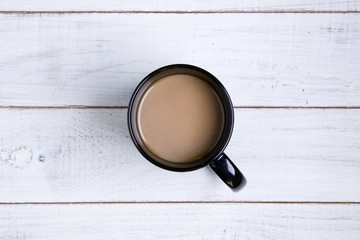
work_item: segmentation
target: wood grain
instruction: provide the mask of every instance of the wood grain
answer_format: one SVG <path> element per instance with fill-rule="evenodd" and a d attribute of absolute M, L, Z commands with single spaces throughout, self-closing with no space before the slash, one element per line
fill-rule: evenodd
<path fill-rule="evenodd" d="M 73 105 L 96 106 L 126 106 L 133 90 L 140 80 L 156 68 L 173 63 L 187 63 L 197 65 L 210 71 L 222 81 L 229 91 L 235 106 L 262 106 L 339 107 L 360 106 L 360 15 L 356 14 L 59 14 L 37 14 L 33 15 L 12 14 L 0 16 L 0 106 L 62 106 Z"/>
<path fill-rule="evenodd" d="M 89 204 L 83 205 L 0 205 L 0 234 L 2 239 L 26 239 L 30 240 L 45 239 L 143 239 L 277 239 L 332 239 L 357 240 L 360 236 L 360 205 L 353 205 L 281 204 Z"/>
<path fill-rule="evenodd" d="M 12 1 L 0 0 L 0 10 L 5 11 L 91 11 L 95 10 L 100 11 L 232 11 L 236 10 L 245 11 L 317 11 L 353 11 L 359 10 L 359 1 L 348 0 L 344 1 L 332 0 L 328 1 L 324 0 L 319 0 L 315 1 L 309 0 L 294 0 L 290 1 L 276 0 L 270 0 L 252 1 L 248 0 L 240 1 L 234 1 L 228 0 L 220 1 L 212 0 L 208 1 L 204 0 L 193 1 L 189 0 L 180 1 L 172 0 L 160 0 L 154 1 L 138 0 L 134 1 L 128 0 L 117 1 L 113 0 L 105 0 L 101 1 L 91 0 L 80 0 L 76 1 L 64 0 L 56 0 L 49 2 L 38 0 L 26 1 L 28 0 L 14 0 Z"/>
<path fill-rule="evenodd" d="M 138 153 L 129 137 L 126 121 L 126 109 L 0 109 L 0 190 L 0 202 L 101 202 L 192 201 L 271 201 L 360 202 L 360 191 L 358 185 L 360 181 L 360 109 L 343 110 L 337 109 L 236 109 L 234 134 L 226 152 L 248 178 L 248 186 L 242 191 L 235 194 L 208 168 L 186 173 L 178 173 L 159 169 L 148 162 Z"/>

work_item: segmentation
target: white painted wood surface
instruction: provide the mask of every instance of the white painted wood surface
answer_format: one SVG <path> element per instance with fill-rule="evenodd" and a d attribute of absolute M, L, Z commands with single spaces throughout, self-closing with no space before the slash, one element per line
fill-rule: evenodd
<path fill-rule="evenodd" d="M 0 0 L 0 10 L 3 11 L 359 11 L 360 1 L 356 0 L 347 0 L 343 1 L 335 0 L 319 0 L 315 1 L 311 0 L 259 0 L 255 1 L 247 0 L 238 1 L 228 0 L 219 1 L 215 0 L 200 0 L 196 1 L 188 0 L 181 1 L 173 0 L 123 0 L 119 1 L 113 0 L 104 0 L 100 1 L 94 0 L 79 0 L 75 1 L 69 0 L 56 0 L 50 1 L 34 0 L 30 1 L 26 0 Z"/>
<path fill-rule="evenodd" d="M 71 205 L 0 205 L 0 239 L 27 239 L 31 240 L 46 239 L 177 239 L 221 239 L 282 239 L 357 240 L 360 236 L 360 205 L 296 204 L 231 204 L 101 204 Z"/>
<path fill-rule="evenodd" d="M 360 179 L 360 109 L 236 109 L 234 134 L 226 152 L 245 174 L 248 179 L 248 186 L 240 193 L 233 193 L 224 184 L 209 168 L 187 173 L 176 173 L 160 169 L 145 160 L 137 151 L 129 137 L 126 121 L 126 109 L 1 109 L 0 114 L 0 143 L 1 148 L 0 175 L 0 189 L 4 194 L 0 194 L 0 202 L 86 202 L 109 201 L 113 202 L 180 201 L 272 201 L 349 202 L 360 201 L 359 183 Z M 42 154 L 43 161 L 38 160 Z"/>
<path fill-rule="evenodd" d="M 360 233 L 360 45 L 360 26 L 359 1 L 262 0 L 258 1 L 173 1 L 56 0 L 48 2 L 37 0 L 0 0 L 0 239 L 297 239 L 360 239 Z M 129 139 L 126 123 L 126 108 L 106 108 L 127 106 L 132 90 L 147 73 L 169 63 L 189 63 L 205 68 L 218 77 L 229 91 L 235 105 L 242 108 L 237 108 L 234 134 L 226 152 L 245 174 L 249 181 L 247 187 L 238 193 L 231 192 L 209 168 L 187 173 L 173 173 L 157 168 L 142 158 Z M 77 105 L 92 107 L 80 109 Z"/>
<path fill-rule="evenodd" d="M 127 106 L 131 93 L 140 80 L 156 68 L 173 63 L 188 63 L 200 66 L 210 71 L 222 81 L 227 88 L 236 106 L 360 106 L 360 14 L 59 14 L 1 14 L 0 19 L 0 106 L 63 106 L 70 105 L 105 106 Z"/>

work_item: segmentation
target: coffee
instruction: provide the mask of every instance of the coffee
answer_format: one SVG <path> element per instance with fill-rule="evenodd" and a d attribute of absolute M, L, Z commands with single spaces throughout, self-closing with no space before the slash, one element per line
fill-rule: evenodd
<path fill-rule="evenodd" d="M 219 140 L 223 131 L 224 121 L 224 110 L 220 98 L 212 87 L 205 81 L 195 76 L 187 74 L 173 74 L 160 79 L 151 85 L 143 95 L 138 106 L 137 113 L 137 124 L 142 140 L 148 149 L 154 154 L 167 161 L 177 163 L 185 163 L 195 161 L 205 156 L 215 147 Z"/>

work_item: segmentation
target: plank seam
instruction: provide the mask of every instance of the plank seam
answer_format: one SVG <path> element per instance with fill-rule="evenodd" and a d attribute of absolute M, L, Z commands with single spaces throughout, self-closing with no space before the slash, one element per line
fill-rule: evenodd
<path fill-rule="evenodd" d="M 223 10 L 213 11 L 178 11 L 151 11 L 133 10 L 131 11 L 0 11 L 0 14 L 95 14 L 99 13 L 104 14 L 227 14 L 231 13 L 252 14 L 265 14 L 269 13 L 274 14 L 282 14 L 286 13 L 297 14 L 351 14 L 355 13 L 356 14 L 360 13 L 359 10 L 342 11 L 340 10 L 336 11 L 328 10 L 263 10 L 259 11 L 245 10 L 227 10 L 221 11 Z"/>
<path fill-rule="evenodd" d="M 0 205 L 75 205 L 90 204 L 88 205 L 95 204 L 308 204 L 331 205 L 360 205 L 360 202 L 323 202 L 303 201 L 299 202 L 279 201 L 136 201 L 138 202 L 132 201 L 121 201 L 123 202 L 111 201 L 107 202 L 101 201 L 103 202 L 0 202 Z"/>
<path fill-rule="evenodd" d="M 126 109 L 129 107 L 125 106 L 85 106 L 73 105 L 70 105 L 66 106 L 0 106 L 0 109 Z M 360 106 L 234 106 L 235 109 L 360 109 Z"/>

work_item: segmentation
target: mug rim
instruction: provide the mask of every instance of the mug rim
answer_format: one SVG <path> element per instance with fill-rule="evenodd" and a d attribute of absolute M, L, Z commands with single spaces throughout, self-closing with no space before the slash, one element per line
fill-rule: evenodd
<path fill-rule="evenodd" d="M 128 107 L 127 118 L 127 123 L 130 135 L 133 142 L 139 152 L 150 162 L 158 167 L 168 170 L 172 171 L 181 172 L 191 171 L 199 169 L 208 165 L 221 157 L 231 138 L 233 130 L 234 124 L 234 108 L 230 97 L 227 91 L 220 81 L 213 75 L 209 72 L 199 67 L 193 65 L 185 64 L 171 64 L 159 68 L 155 70 L 149 74 L 138 84 L 133 93 L 130 100 Z M 218 85 L 221 90 L 225 96 L 225 98 L 231 108 L 229 112 L 230 124 L 228 134 L 225 141 L 222 144 L 220 149 L 210 159 L 199 164 L 191 167 L 179 168 L 167 166 L 155 160 L 144 151 L 136 139 L 133 131 L 133 127 L 131 123 L 131 114 L 133 110 L 134 101 L 139 91 L 144 84 L 154 76 L 160 73 L 175 68 L 185 68 L 200 72 L 207 76 Z"/>

